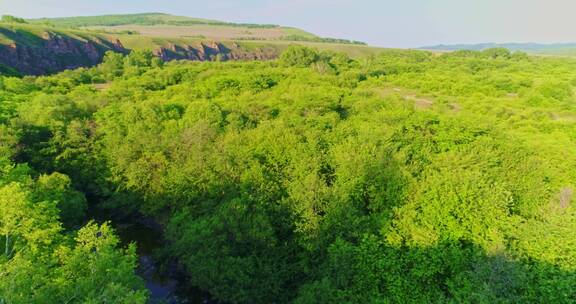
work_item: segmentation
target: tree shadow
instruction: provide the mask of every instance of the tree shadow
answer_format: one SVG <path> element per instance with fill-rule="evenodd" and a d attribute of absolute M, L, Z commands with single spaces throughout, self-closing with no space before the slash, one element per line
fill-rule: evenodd
<path fill-rule="evenodd" d="M 303 285 L 299 292 L 296 303 L 574 303 L 576 299 L 576 273 L 562 269 L 558 266 L 536 261 L 519 261 L 511 259 L 502 254 L 488 254 L 478 246 L 465 242 L 440 244 L 436 246 L 423 248 L 393 247 L 387 245 L 375 236 L 367 236 L 359 245 L 339 240 L 330 247 L 330 256 L 320 268 L 321 275 Z"/>

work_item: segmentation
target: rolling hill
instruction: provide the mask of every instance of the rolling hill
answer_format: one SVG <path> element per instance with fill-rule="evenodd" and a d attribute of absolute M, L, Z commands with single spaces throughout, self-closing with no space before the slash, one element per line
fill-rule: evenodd
<path fill-rule="evenodd" d="M 351 44 L 364 44 L 364 43 L 345 39 L 323 38 L 300 29 L 272 24 L 255 24 L 235 23 L 206 19 L 172 15 L 160 13 L 145 13 L 141 14 L 110 15 L 32 19 L 27 21 L 31 23 L 51 25 L 60 27 L 77 28 L 95 30 L 99 30 L 116 33 L 130 33 L 156 37 L 187 38 L 226 39 L 241 40 L 276 40 L 321 42 Z"/>
<path fill-rule="evenodd" d="M 29 74 L 36 75 L 53 73 L 64 70 L 95 65 L 100 62 L 107 51 L 126 53 L 132 50 L 145 49 L 152 50 L 155 55 L 167 61 L 184 59 L 204 61 L 211 60 L 232 60 L 271 59 L 277 57 L 279 53 L 289 45 L 295 43 L 310 45 L 318 48 L 345 52 L 352 56 L 360 56 L 377 52 L 379 49 L 369 47 L 360 42 L 343 39 L 323 38 L 299 29 L 267 24 L 242 24 L 213 20 L 186 17 L 157 13 L 140 14 L 31 19 L 5 18 L 0 23 L 0 74 Z"/>

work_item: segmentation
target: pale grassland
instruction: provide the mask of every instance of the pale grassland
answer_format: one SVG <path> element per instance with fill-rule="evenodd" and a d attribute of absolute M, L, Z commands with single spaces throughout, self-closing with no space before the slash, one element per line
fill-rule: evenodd
<path fill-rule="evenodd" d="M 283 28 L 279 27 L 273 28 L 254 28 L 233 26 L 217 25 L 208 25 L 200 24 L 196 25 L 179 26 L 175 25 L 128 25 L 91 27 L 90 29 L 104 30 L 112 32 L 131 31 L 135 31 L 144 36 L 162 37 L 171 38 L 194 37 L 202 36 L 206 38 L 219 40 L 224 39 L 262 39 L 267 40 L 280 39 L 286 35 Z"/>
<path fill-rule="evenodd" d="M 96 26 L 84 28 L 88 30 L 104 31 L 112 33 L 118 33 L 132 31 L 142 36 L 172 38 L 202 38 L 218 40 L 279 40 L 287 36 L 298 36 L 307 39 L 312 39 L 319 38 L 315 35 L 296 28 L 286 27 L 261 28 L 224 25 L 196 24 L 198 25 L 187 25 L 183 26 L 175 25 L 129 25 L 107 26 Z"/>

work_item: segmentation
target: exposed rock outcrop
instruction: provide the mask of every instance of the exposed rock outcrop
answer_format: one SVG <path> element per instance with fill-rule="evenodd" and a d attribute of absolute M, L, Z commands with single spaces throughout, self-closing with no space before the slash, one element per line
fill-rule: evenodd
<path fill-rule="evenodd" d="M 53 73 L 68 69 L 93 66 L 99 64 L 107 51 L 114 51 L 124 53 L 129 52 L 118 39 L 112 40 L 107 40 L 97 37 L 83 38 L 64 35 L 50 32 L 46 32 L 39 36 L 33 36 L 22 33 L 0 28 L 0 33 L 16 42 L 4 45 L 0 44 L 0 66 L 10 67 L 25 75 L 40 75 Z M 234 60 L 265 60 L 277 58 L 278 52 L 275 48 L 255 48 L 248 51 L 235 42 L 226 44 L 212 41 L 213 42 L 199 42 L 192 45 L 180 45 L 170 44 L 155 50 L 154 54 L 165 61 L 178 60 L 211 61 L 217 60 L 221 61 Z"/>
<path fill-rule="evenodd" d="M 212 61 L 217 60 L 225 61 L 232 60 L 268 60 L 276 58 L 278 56 L 278 52 L 274 49 L 257 49 L 248 51 L 242 48 L 238 44 L 233 43 L 229 46 L 217 42 L 205 43 L 202 42 L 197 45 L 186 45 L 182 46 L 170 44 L 166 47 L 162 47 L 154 51 L 154 54 L 165 61 L 178 60 Z"/>
<path fill-rule="evenodd" d="M 106 51 L 110 50 L 125 53 L 127 51 L 119 41 L 115 43 L 99 40 L 101 39 L 88 40 L 55 34 L 47 32 L 33 41 L 14 42 L 7 45 L 0 45 L 0 64 L 14 68 L 23 74 L 38 75 L 52 73 L 68 69 L 95 65 L 101 62 Z"/>

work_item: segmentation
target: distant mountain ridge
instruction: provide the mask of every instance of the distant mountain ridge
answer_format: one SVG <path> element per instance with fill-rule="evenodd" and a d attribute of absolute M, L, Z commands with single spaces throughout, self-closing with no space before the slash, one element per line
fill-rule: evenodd
<path fill-rule="evenodd" d="M 550 43 L 548 44 L 527 42 L 529 43 L 489 43 L 467 44 L 449 44 L 447 45 L 443 44 L 431 46 L 427 46 L 418 48 L 424 50 L 452 51 L 463 50 L 483 50 L 491 48 L 506 48 L 513 51 L 522 51 L 530 53 L 549 54 L 571 54 L 576 53 L 576 42 L 572 43 Z"/>

